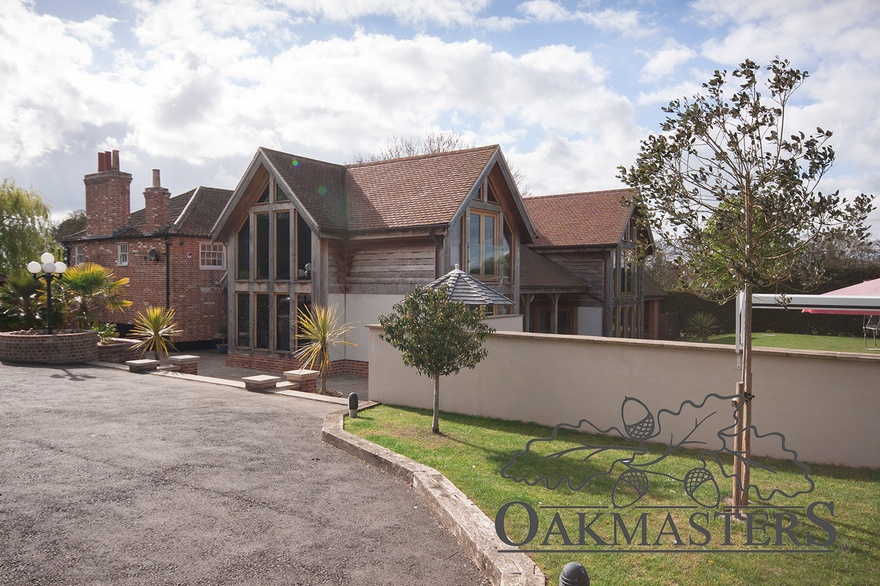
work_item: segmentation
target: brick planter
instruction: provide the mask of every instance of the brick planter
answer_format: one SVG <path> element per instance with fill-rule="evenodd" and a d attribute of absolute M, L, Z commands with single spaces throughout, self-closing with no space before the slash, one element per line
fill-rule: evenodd
<path fill-rule="evenodd" d="M 97 360 L 103 362 L 123 364 L 128 360 L 136 359 L 140 357 L 139 353 L 131 347 L 138 342 L 134 340 L 114 339 L 111 343 L 105 344 L 99 344 L 97 350 Z"/>
<path fill-rule="evenodd" d="M 51 335 L 31 330 L 27 331 L 7 332 L 0 333 L 0 361 L 45 364 L 67 364 L 82 363 L 96 360 L 98 355 L 98 337 L 97 332 L 90 330 L 61 330 Z"/>

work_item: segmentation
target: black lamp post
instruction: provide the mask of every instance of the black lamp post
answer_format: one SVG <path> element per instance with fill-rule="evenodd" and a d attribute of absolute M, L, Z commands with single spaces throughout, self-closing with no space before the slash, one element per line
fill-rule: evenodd
<path fill-rule="evenodd" d="M 47 335 L 53 335 L 52 282 L 54 278 L 62 278 L 63 273 L 68 269 L 64 262 L 55 262 L 55 257 L 51 253 L 47 252 L 41 255 L 40 262 L 32 261 L 28 263 L 27 269 L 32 275 L 35 280 L 44 279 L 47 286 Z M 38 274 L 41 270 L 44 274 Z"/>

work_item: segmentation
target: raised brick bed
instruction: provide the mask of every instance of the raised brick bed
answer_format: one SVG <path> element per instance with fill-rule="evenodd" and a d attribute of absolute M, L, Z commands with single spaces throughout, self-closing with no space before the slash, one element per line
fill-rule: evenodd
<path fill-rule="evenodd" d="M 4 332 L 0 333 L 0 361 L 45 364 L 72 364 L 98 360 L 98 333 L 92 330 L 60 330 L 52 335 L 47 335 L 38 331 L 30 331 Z"/>

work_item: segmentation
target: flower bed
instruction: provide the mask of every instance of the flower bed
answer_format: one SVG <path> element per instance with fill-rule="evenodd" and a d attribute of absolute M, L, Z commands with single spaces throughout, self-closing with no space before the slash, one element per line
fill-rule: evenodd
<path fill-rule="evenodd" d="M 33 330 L 0 333 L 0 361 L 46 364 L 68 364 L 88 362 L 96 360 L 98 355 L 98 337 L 97 332 L 90 330 L 58 330 L 54 335 L 48 335 L 41 331 Z"/>

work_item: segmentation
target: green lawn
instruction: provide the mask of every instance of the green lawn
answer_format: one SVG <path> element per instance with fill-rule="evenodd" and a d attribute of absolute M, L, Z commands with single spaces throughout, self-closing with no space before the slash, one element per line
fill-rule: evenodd
<path fill-rule="evenodd" d="M 829 553 L 607 553 L 613 547 L 598 547 L 588 539 L 585 547 L 578 547 L 580 513 L 593 520 L 594 511 L 582 507 L 609 506 L 615 477 L 595 479 L 576 492 L 566 487 L 550 490 L 540 485 L 531 486 L 502 477 L 501 468 L 533 438 L 548 438 L 552 429 L 532 424 L 446 414 L 441 414 L 441 435 L 430 434 L 431 412 L 413 409 L 381 406 L 361 412 L 357 419 L 345 421 L 347 430 L 441 471 L 493 520 L 503 504 L 515 501 L 529 504 L 539 515 L 539 529 L 535 538 L 522 549 L 545 550 L 529 554 L 548 576 L 548 584 L 555 585 L 562 567 L 571 560 L 584 564 L 596 586 L 626 584 L 650 585 L 845 584 L 857 585 L 875 583 L 880 565 L 880 471 L 829 466 L 812 466 L 810 476 L 815 483 L 814 491 L 779 504 L 804 507 L 816 501 L 834 501 L 834 517 L 821 507 L 815 510 L 835 527 L 838 535 Z M 680 507 L 692 503 L 684 493 L 680 483 L 651 479 L 651 490 L 637 503 L 643 508 L 619 508 L 622 522 L 635 533 L 641 515 L 645 513 L 649 547 L 632 545 L 645 549 L 701 549 L 687 542 L 704 542 L 703 535 L 688 524 L 693 510 L 655 507 Z M 747 522 L 730 522 L 730 544 L 718 547 L 725 533 L 725 518 L 697 517 L 697 523 L 709 531 L 713 539 L 703 548 L 767 549 L 748 545 Z M 756 509 L 752 538 L 754 544 L 768 538 L 774 547 L 776 514 L 782 515 L 782 525 L 791 524 L 791 518 L 775 508 Z M 661 471 L 680 479 L 694 464 L 695 452 L 679 451 L 660 462 Z M 522 541 L 526 536 L 528 524 L 524 507 L 516 504 L 504 521 L 510 541 Z M 553 474 L 576 476 L 586 459 L 568 458 L 554 471 L 546 458 L 522 464 Z M 797 511 L 798 526 L 792 528 L 791 536 L 805 543 L 808 530 L 817 541 L 827 540 L 829 535 Z M 783 489 L 798 486 L 804 477 L 792 463 L 780 463 L 774 482 Z M 610 513 L 592 526 L 600 537 L 610 539 Z M 607 466 L 614 461 L 611 453 L 589 458 L 590 465 Z M 668 511 L 685 545 L 677 546 L 665 516 Z M 718 482 L 722 498 L 730 495 L 730 481 Z M 553 446 L 579 445 L 563 434 Z M 792 547 L 789 538 L 782 532 L 780 550 Z M 589 436 L 598 445 L 610 440 L 602 436 Z M 559 513 L 559 523 L 554 526 L 553 513 Z M 564 549 L 566 553 L 548 553 L 552 550 Z M 762 529 L 764 517 L 769 527 Z M 573 547 L 564 543 L 567 536 Z M 587 436 L 576 434 L 581 441 Z"/>
<path fill-rule="evenodd" d="M 880 354 L 880 346 L 874 346 L 872 339 L 868 338 L 868 348 L 876 348 L 876 350 L 865 350 L 863 338 L 778 333 L 753 333 L 753 346 L 760 347 L 827 351 L 834 352 L 855 352 L 862 353 L 866 352 Z M 735 341 L 735 334 L 722 334 L 709 337 L 709 343 L 734 345 Z M 690 339 L 686 341 L 696 341 Z"/>

